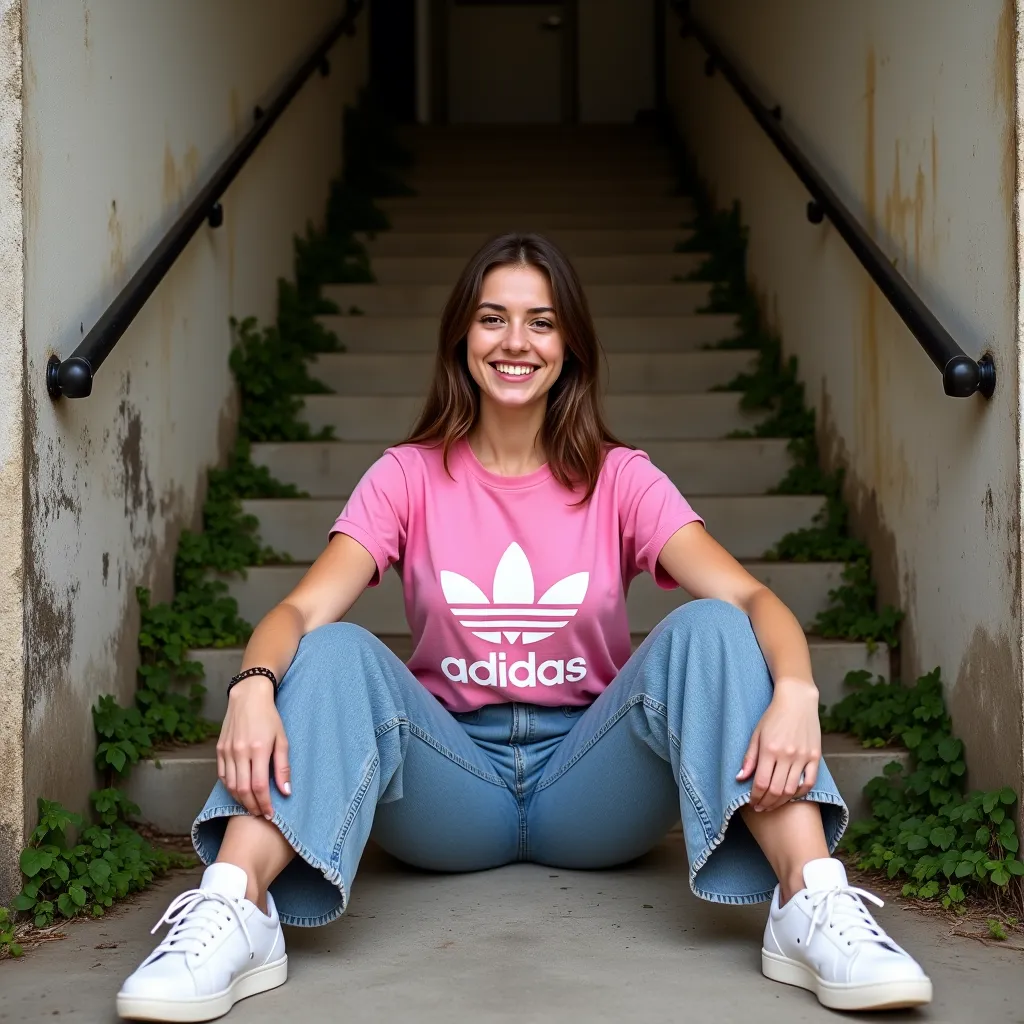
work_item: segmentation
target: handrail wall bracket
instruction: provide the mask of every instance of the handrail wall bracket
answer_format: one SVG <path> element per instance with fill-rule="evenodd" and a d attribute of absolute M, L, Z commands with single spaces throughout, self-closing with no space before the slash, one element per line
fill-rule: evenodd
<path fill-rule="evenodd" d="M 91 394 L 94 375 L 194 235 L 204 223 L 215 229 L 223 223 L 224 214 L 222 196 L 257 147 L 311 76 L 318 71 L 325 76 L 331 72 L 327 54 L 341 37 L 355 35 L 357 17 L 365 5 L 365 0 L 346 0 L 345 9 L 323 33 L 266 107 L 258 104 L 254 109 L 253 125 L 216 170 L 207 183 L 178 218 L 69 357 L 62 360 L 55 353 L 49 357 L 46 369 L 46 388 L 51 398 L 85 398 Z"/>
<path fill-rule="evenodd" d="M 978 394 L 990 399 L 996 386 L 996 367 L 991 353 L 986 353 L 976 360 L 969 356 L 943 326 L 829 184 L 782 126 L 782 108 L 777 105 L 768 106 L 756 93 L 705 27 L 691 15 L 688 0 L 671 0 L 672 7 L 681 18 L 680 35 L 697 41 L 706 54 L 704 70 L 708 76 L 720 73 L 812 196 L 806 207 L 806 219 L 814 225 L 828 219 L 941 373 L 944 392 L 947 396 L 963 398 Z"/>

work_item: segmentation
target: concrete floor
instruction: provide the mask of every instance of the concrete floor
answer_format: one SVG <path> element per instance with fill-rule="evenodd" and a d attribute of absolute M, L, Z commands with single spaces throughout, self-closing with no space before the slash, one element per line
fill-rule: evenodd
<path fill-rule="evenodd" d="M 350 914 L 326 929 L 289 931 L 290 979 L 284 987 L 238 1004 L 228 1018 L 235 1024 L 269 1024 L 297 1016 L 308 1022 L 404 1020 L 437 1024 L 466 1020 L 532 1022 L 585 1021 L 810 1023 L 841 1019 L 820 1007 L 811 995 L 763 979 L 759 972 L 759 947 L 765 907 L 731 908 L 703 904 L 689 894 L 682 871 L 682 839 L 675 833 L 653 854 L 626 868 L 608 872 L 574 872 L 523 864 L 474 875 L 432 875 L 407 869 L 379 852 L 369 852 L 355 885 Z M 82 1021 L 97 1024 L 114 1021 L 113 1000 L 120 983 L 157 941 L 147 934 L 172 896 L 198 879 L 196 872 L 177 875 L 110 919 L 71 926 L 67 939 L 34 949 L 23 960 L 0 962 L 0 1022 Z M 922 961 L 936 983 L 936 1002 L 926 1011 L 843 1017 L 851 1019 L 992 1024 L 1024 1022 L 1024 955 L 947 935 L 948 925 L 891 904 L 877 914 L 885 926 Z M 115 949 L 96 948 L 113 941 Z"/>

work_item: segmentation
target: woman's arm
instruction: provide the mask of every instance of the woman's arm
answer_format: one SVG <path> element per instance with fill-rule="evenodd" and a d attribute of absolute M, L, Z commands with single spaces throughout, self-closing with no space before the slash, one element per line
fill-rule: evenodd
<path fill-rule="evenodd" d="M 364 547 L 347 535 L 336 534 L 293 591 L 260 621 L 246 646 L 241 668 L 266 667 L 281 681 L 289 668 L 302 637 L 319 626 L 341 619 L 349 610 L 377 571 L 374 559 Z M 231 794 L 253 814 L 273 816 L 269 785 L 269 763 L 273 756 L 275 780 L 282 793 L 291 794 L 287 739 L 282 722 L 274 704 L 272 683 L 264 676 L 252 676 L 233 686 L 217 746 L 218 776 Z"/>
<path fill-rule="evenodd" d="M 324 550 L 292 591 L 260 621 L 249 640 L 243 656 L 242 669 L 259 666 L 271 669 L 279 680 L 283 678 L 303 636 L 322 625 L 340 620 L 350 609 L 376 572 L 376 566 L 372 556 L 361 544 L 345 534 L 335 534 Z M 263 677 L 253 677 L 233 687 L 232 693 L 251 682 L 258 685 Z"/>
<path fill-rule="evenodd" d="M 808 792 L 815 785 L 820 749 L 820 726 L 818 720 L 818 690 L 813 681 L 809 650 L 802 627 L 791 611 L 770 589 L 758 581 L 696 522 L 679 529 L 663 547 L 658 562 L 673 579 L 694 598 L 716 598 L 729 602 L 747 613 L 774 682 L 775 697 L 754 735 L 737 778 L 746 779 L 756 769 L 751 800 L 755 810 L 770 810 Z"/>

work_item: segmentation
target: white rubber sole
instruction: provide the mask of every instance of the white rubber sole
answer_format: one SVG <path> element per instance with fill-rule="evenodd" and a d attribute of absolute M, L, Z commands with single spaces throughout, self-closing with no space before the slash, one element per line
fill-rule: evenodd
<path fill-rule="evenodd" d="M 120 1017 L 131 1020 L 166 1022 L 177 1024 L 187 1024 L 212 1020 L 224 1015 L 240 1000 L 280 986 L 287 980 L 288 958 L 286 954 L 280 959 L 239 975 L 227 989 L 219 993 L 199 998 L 175 1000 L 154 999 L 118 994 L 117 999 L 117 1011 Z"/>
<path fill-rule="evenodd" d="M 814 993 L 822 1005 L 828 1008 L 845 1011 L 899 1009 L 929 1004 L 932 999 L 932 982 L 927 978 L 904 981 L 884 982 L 869 984 L 844 984 L 827 982 L 819 978 L 811 968 L 795 960 L 762 949 L 762 974 L 771 980 L 798 987 Z"/>

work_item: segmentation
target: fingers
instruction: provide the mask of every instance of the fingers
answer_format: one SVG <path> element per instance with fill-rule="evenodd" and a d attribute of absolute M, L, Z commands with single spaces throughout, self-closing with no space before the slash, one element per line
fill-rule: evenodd
<path fill-rule="evenodd" d="M 253 743 L 251 763 L 251 783 L 252 797 L 258 809 L 258 813 L 268 820 L 273 818 L 273 811 L 269 783 L 269 752 L 264 752 L 264 748 Z"/>
<path fill-rule="evenodd" d="M 751 790 L 751 798 L 750 802 L 755 811 L 760 811 L 764 810 L 776 768 L 776 758 L 762 748 L 759 752 L 754 778 Z"/>
<path fill-rule="evenodd" d="M 770 811 L 778 809 L 794 799 L 805 796 L 816 785 L 818 760 L 804 761 L 800 758 L 794 760 L 789 756 L 778 758 L 762 750 L 751 792 L 751 806 L 756 811 Z"/>
<path fill-rule="evenodd" d="M 275 741 L 273 757 L 275 781 L 278 788 L 286 797 L 291 795 L 289 751 L 288 740 L 282 726 Z"/>
<path fill-rule="evenodd" d="M 819 763 L 819 758 L 813 756 L 804 767 L 804 780 L 797 790 L 796 797 L 801 798 L 805 796 L 816 786 Z"/>
<path fill-rule="evenodd" d="M 758 758 L 758 752 L 760 740 L 760 730 L 756 729 L 752 737 L 749 745 L 743 759 L 742 766 L 736 777 L 737 781 L 743 781 L 750 777 L 756 766 Z"/>
<path fill-rule="evenodd" d="M 231 759 L 234 763 L 235 788 L 231 791 L 236 800 L 243 804 L 249 813 L 255 815 L 262 814 L 252 792 L 251 769 L 248 746 L 244 744 L 239 744 L 233 749 Z"/>

